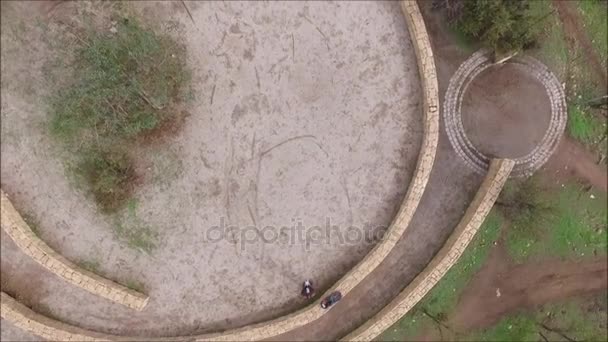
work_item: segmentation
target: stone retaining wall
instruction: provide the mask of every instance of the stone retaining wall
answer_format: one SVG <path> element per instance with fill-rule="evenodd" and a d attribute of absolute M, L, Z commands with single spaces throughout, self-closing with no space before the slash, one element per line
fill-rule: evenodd
<path fill-rule="evenodd" d="M 491 162 L 489 170 L 481 186 L 457 227 L 442 248 L 429 264 L 396 298 L 377 314 L 363 325 L 348 335 L 343 339 L 350 341 L 370 341 L 396 322 L 417 304 L 437 283 L 457 261 L 475 235 L 491 209 L 515 164 L 514 160 L 504 159 L 496 159 Z"/>
<path fill-rule="evenodd" d="M 34 233 L 16 210 L 4 192 L 0 191 L 0 223 L 2 227 L 20 249 L 24 253 L 48 270 L 68 282 L 87 291 L 115 302 L 137 310 L 142 310 L 147 304 L 149 297 L 143 294 L 92 273 L 79 267 L 54 251 Z"/>
<path fill-rule="evenodd" d="M 390 252 L 406 230 L 417 208 L 430 176 L 437 149 L 439 129 L 439 110 L 438 85 L 433 54 L 422 16 L 415 1 L 402 1 L 401 6 L 414 47 L 418 65 L 423 95 L 423 113 L 424 129 L 423 140 L 414 175 L 404 200 L 398 213 L 387 231 L 383 240 L 358 264 L 320 298 L 334 291 L 340 291 L 345 296 L 380 264 Z M 221 333 L 167 338 L 144 338 L 148 340 L 163 341 L 181 339 L 204 341 L 230 341 L 261 340 L 282 334 L 307 324 L 319 318 L 328 311 L 321 309 L 318 301 L 298 311 L 273 320 L 251 325 Z M 93 339 L 108 340 L 130 339 L 129 338 L 88 332 L 44 317 L 44 322 L 34 320 L 43 317 L 26 308 L 34 315 L 27 323 L 18 323 L 20 327 L 39 336 L 41 323 L 48 331 L 62 330 L 63 340 L 67 340 L 71 331 L 79 331 L 70 338 L 80 340 L 80 335 L 86 334 Z M 12 321 L 16 316 L 7 316 L 7 320 Z M 4 313 L 5 300 L 2 303 L 3 317 Z"/>
<path fill-rule="evenodd" d="M 18 302 L 6 293 L 1 292 L 0 303 L 0 314 L 1 318 L 7 320 L 17 327 L 47 340 L 54 341 L 105 341 L 109 340 L 101 334 L 97 334 L 74 327 L 51 319 L 42 315 L 36 313 Z"/>

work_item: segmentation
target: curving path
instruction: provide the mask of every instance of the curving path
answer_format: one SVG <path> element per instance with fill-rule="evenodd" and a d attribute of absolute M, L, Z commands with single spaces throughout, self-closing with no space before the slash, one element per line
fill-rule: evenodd
<path fill-rule="evenodd" d="M 348 335 L 343 339 L 350 341 L 370 341 L 399 320 L 404 315 L 416 305 L 439 281 L 458 260 L 468 245 L 472 240 L 491 209 L 499 194 L 515 165 L 515 161 L 507 159 L 496 159 L 491 162 L 489 170 L 475 197 L 449 239 L 429 264 L 398 296 L 375 316 L 363 325 Z"/>
<path fill-rule="evenodd" d="M 56 252 L 52 249 L 34 233 L 13 206 L 6 194 L 0 190 L 0 221 L 2 229 L 9 235 L 21 251 L 52 273 L 66 281 L 93 294 L 107 299 L 135 310 L 143 310 L 150 297 L 92 273 L 79 267 Z"/>

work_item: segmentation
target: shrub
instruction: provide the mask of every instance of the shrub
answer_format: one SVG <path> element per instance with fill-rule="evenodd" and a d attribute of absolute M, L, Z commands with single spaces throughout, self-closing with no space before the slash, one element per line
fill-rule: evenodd
<path fill-rule="evenodd" d="M 190 80 L 185 59 L 185 48 L 169 37 L 144 28 L 133 18 L 119 18 L 110 31 L 102 32 L 89 28 L 77 34 L 79 43 L 74 52 L 73 75 L 70 86 L 58 91 L 51 100 L 51 132 L 66 144 L 79 160 L 75 170 L 85 180 L 97 203 L 104 212 L 111 212 L 120 209 L 131 196 L 135 176 L 133 163 L 126 151 L 132 151 L 136 143 L 146 139 L 137 139 L 172 125 L 163 125 L 180 119 L 182 115 L 180 105 L 183 100 L 182 96 Z"/>
<path fill-rule="evenodd" d="M 443 8 L 450 23 L 456 26 L 458 30 L 467 35 L 469 39 L 479 41 L 483 46 L 500 54 L 523 49 L 533 44 L 539 27 L 535 24 L 537 19 L 529 12 L 529 0 L 439 0 L 435 6 Z"/>
<path fill-rule="evenodd" d="M 84 178 L 97 203 L 104 212 L 111 212 L 123 206 L 130 197 L 133 188 L 132 182 L 135 178 L 135 173 L 130 159 L 125 153 L 113 151 L 90 151 L 82 160 L 78 166 L 78 171 Z"/>

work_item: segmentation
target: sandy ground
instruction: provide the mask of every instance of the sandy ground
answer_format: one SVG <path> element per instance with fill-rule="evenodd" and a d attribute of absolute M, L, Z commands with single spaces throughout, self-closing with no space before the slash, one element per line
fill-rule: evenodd
<path fill-rule="evenodd" d="M 341 338 L 370 318 L 387 304 L 425 268 L 430 260 L 442 246 L 461 218 L 481 183 L 482 177 L 469 169 L 453 150 L 449 142 L 442 120 L 437 153 L 430 179 L 422 199 L 409 227 L 405 234 L 383 263 L 324 316 L 311 324 L 283 335 L 277 336 L 276 341 L 294 340 L 303 341 L 320 340 L 329 341 Z M 452 50 L 452 46 L 443 43 L 441 33 L 436 31 L 440 17 L 430 14 L 428 8 L 431 2 L 421 7 L 430 34 L 436 62 L 439 84 L 439 96 L 443 99 L 450 77 L 468 56 L 460 51 Z"/>
<path fill-rule="evenodd" d="M 309 233 L 317 225 L 324 234 L 327 218 L 341 235 L 354 225 L 360 233 L 388 225 L 407 188 L 420 146 L 422 129 L 418 75 L 411 44 L 398 4 L 381 2 L 332 3 L 318 2 L 207 2 L 187 3 L 191 18 L 180 2 L 138 3 L 132 5 L 149 20 L 156 21 L 185 40 L 194 74 L 196 96 L 183 131 L 160 148 L 142 152 L 142 158 L 152 162 L 138 195 L 137 219 L 157 233 L 160 246 L 149 255 L 129 247 L 113 235 L 113 220 L 98 213 L 90 199 L 71 185 L 62 166 L 61 148 L 50 139 L 44 125 L 48 118 L 44 98 L 53 86 L 44 80 L 45 49 L 36 26 L 75 11 L 73 2 L 32 10 L 27 3 L 2 3 L 2 141 L 1 188 L 11 196 L 17 208 L 38 222 L 40 237 L 72 261 L 98 262 L 100 274 L 124 283 L 137 280 L 152 297 L 144 312 L 135 313 L 62 283 L 22 255 L 3 234 L 2 243 L 2 282 L 32 306 L 49 310 L 53 316 L 80 326 L 110 333 L 168 335 L 224 329 L 271 318 L 304 305 L 297 296 L 301 280 L 312 277 L 321 289 L 330 285 L 369 251 L 374 244 L 355 237 L 349 244 L 336 239 L 290 239 L 290 227 L 300 221 Z M 437 237 L 421 228 L 407 236 L 415 244 L 419 235 L 438 247 L 447 230 Z M 236 228 L 224 230 L 221 240 L 212 228 L 223 222 Z M 264 230 L 268 241 L 253 236 L 268 224 L 276 229 Z M 12 329 L 2 329 L 2 339 L 18 338 Z M 36 287 L 30 290 L 22 285 L 32 280 L 36 274 Z M 431 254 L 430 249 L 416 265 L 421 267 Z"/>

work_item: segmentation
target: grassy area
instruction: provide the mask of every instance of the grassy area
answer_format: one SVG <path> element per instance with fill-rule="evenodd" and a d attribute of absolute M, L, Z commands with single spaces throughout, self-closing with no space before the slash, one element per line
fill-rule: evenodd
<path fill-rule="evenodd" d="M 112 212 L 123 206 L 126 201 L 130 198 L 133 190 L 133 182 L 136 177 L 133 165 L 129 157 L 125 151 L 117 150 L 107 151 L 102 151 L 95 149 L 87 150 L 87 154 L 82 156 L 76 170 L 85 181 L 89 188 L 92 192 L 97 203 L 105 212 Z"/>
<path fill-rule="evenodd" d="M 126 203 L 126 208 L 122 210 L 120 214 L 115 217 L 114 230 L 116 235 L 122 240 L 126 242 L 129 247 L 136 249 L 149 254 L 158 246 L 158 236 L 157 232 L 141 220 L 137 215 L 137 200 L 131 199 Z"/>
<path fill-rule="evenodd" d="M 598 143 L 605 133 L 606 128 L 604 120 L 602 120 L 598 117 L 587 112 L 588 108 L 584 105 L 570 104 L 568 107 L 568 115 L 569 119 L 568 126 L 568 133 L 574 138 L 588 145 Z"/>
<path fill-rule="evenodd" d="M 493 244 L 498 238 L 502 219 L 494 209 L 487 218 L 471 243 L 459 260 L 447 273 L 437 285 L 405 316 L 382 334 L 378 339 L 384 341 L 399 341 L 405 339 L 415 338 L 428 323 L 432 323 L 431 316 L 440 320 L 446 319 L 448 314 L 455 306 L 458 298 L 474 274 L 478 271 L 485 261 Z"/>
<path fill-rule="evenodd" d="M 579 185 L 569 182 L 559 189 L 545 188 L 539 184 L 538 180 L 533 177 L 524 182 L 510 182 L 497 202 L 506 217 L 511 221 L 511 226 L 507 233 L 506 242 L 507 249 L 516 262 L 522 262 L 531 258 L 557 257 L 566 258 L 575 258 L 592 255 L 606 255 L 608 247 L 608 236 L 606 230 L 608 210 L 605 205 L 607 199 L 605 193 L 593 191 L 583 191 Z"/>
<path fill-rule="evenodd" d="M 594 72 L 579 42 L 575 42 L 569 47 L 565 36 L 564 29 L 558 14 L 549 0 L 540 0 L 530 2 L 530 11 L 538 18 L 542 18 L 540 34 L 535 47 L 528 52 L 546 64 L 567 86 L 568 118 L 567 130 L 569 135 L 602 155 L 606 153 L 606 146 L 600 144 L 606 135 L 606 121 L 598 111 L 589 107 L 586 102 L 601 95 L 602 90 L 597 87 Z M 606 21 L 605 6 L 594 0 L 586 0 L 577 2 L 584 19 L 584 24 L 592 41 L 603 61 L 606 62 L 606 47 L 608 40 L 608 27 Z"/>
<path fill-rule="evenodd" d="M 426 329 L 444 321 L 453 310 L 461 293 L 475 273 L 479 270 L 485 261 L 492 245 L 499 238 L 499 230 L 504 217 L 509 220 L 511 226 L 506 235 L 506 247 L 516 262 L 522 262 L 531 258 L 556 257 L 575 258 L 593 255 L 606 255 L 608 248 L 606 194 L 593 191 L 585 191 L 577 184 L 569 183 L 558 189 L 545 187 L 538 178 L 533 177 L 522 181 L 510 181 L 505 187 L 497 203 L 497 207 L 493 209 L 475 238 L 458 262 L 418 305 L 394 325 L 379 336 L 378 340 L 389 341 L 415 340 Z M 533 315 L 523 314 L 506 318 L 493 328 L 464 337 L 463 340 L 523 340 L 538 340 L 538 322 L 543 322 Z M 567 321 L 568 317 L 577 317 L 573 310 L 551 309 L 552 315 L 558 323 Z M 579 322 L 573 329 L 578 332 L 587 331 Z"/>
<path fill-rule="evenodd" d="M 605 14 L 608 8 L 606 1 L 592 0 L 580 0 L 576 2 L 579 11 L 583 19 L 583 25 L 591 41 L 599 55 L 604 68 L 607 68 L 608 52 L 608 15 Z"/>
<path fill-rule="evenodd" d="M 607 341 L 606 312 L 606 294 L 602 294 L 591 303 L 574 299 L 561 303 L 546 305 L 532 312 L 523 312 L 503 318 L 495 325 L 489 328 L 474 332 L 462 337 L 462 341 L 541 341 L 545 338 L 551 341 L 565 341 L 569 339 L 573 341 Z"/>
<path fill-rule="evenodd" d="M 557 74 L 560 79 L 565 80 L 567 74 L 568 52 L 568 47 L 565 38 L 562 24 L 552 5 L 550 0 L 539 0 L 535 1 L 531 1 L 529 10 L 534 18 L 543 18 L 540 24 L 536 46 L 528 52 L 543 61 L 551 70 Z"/>
<path fill-rule="evenodd" d="M 50 101 L 51 114 L 50 127 L 52 134 L 67 145 L 70 151 L 77 155 L 78 162 L 74 163 L 73 171 L 77 173 L 93 196 L 103 212 L 115 212 L 124 206 L 132 195 L 136 177 L 132 157 L 133 147 L 145 136 L 154 134 L 169 122 L 178 119 L 181 114 L 180 108 L 190 76 L 186 67 L 184 47 L 168 36 L 155 33 L 132 18 L 121 17 L 117 19 L 109 33 L 90 28 L 76 34 L 80 45 L 74 50 L 73 79 L 70 85 L 58 91 Z"/>

